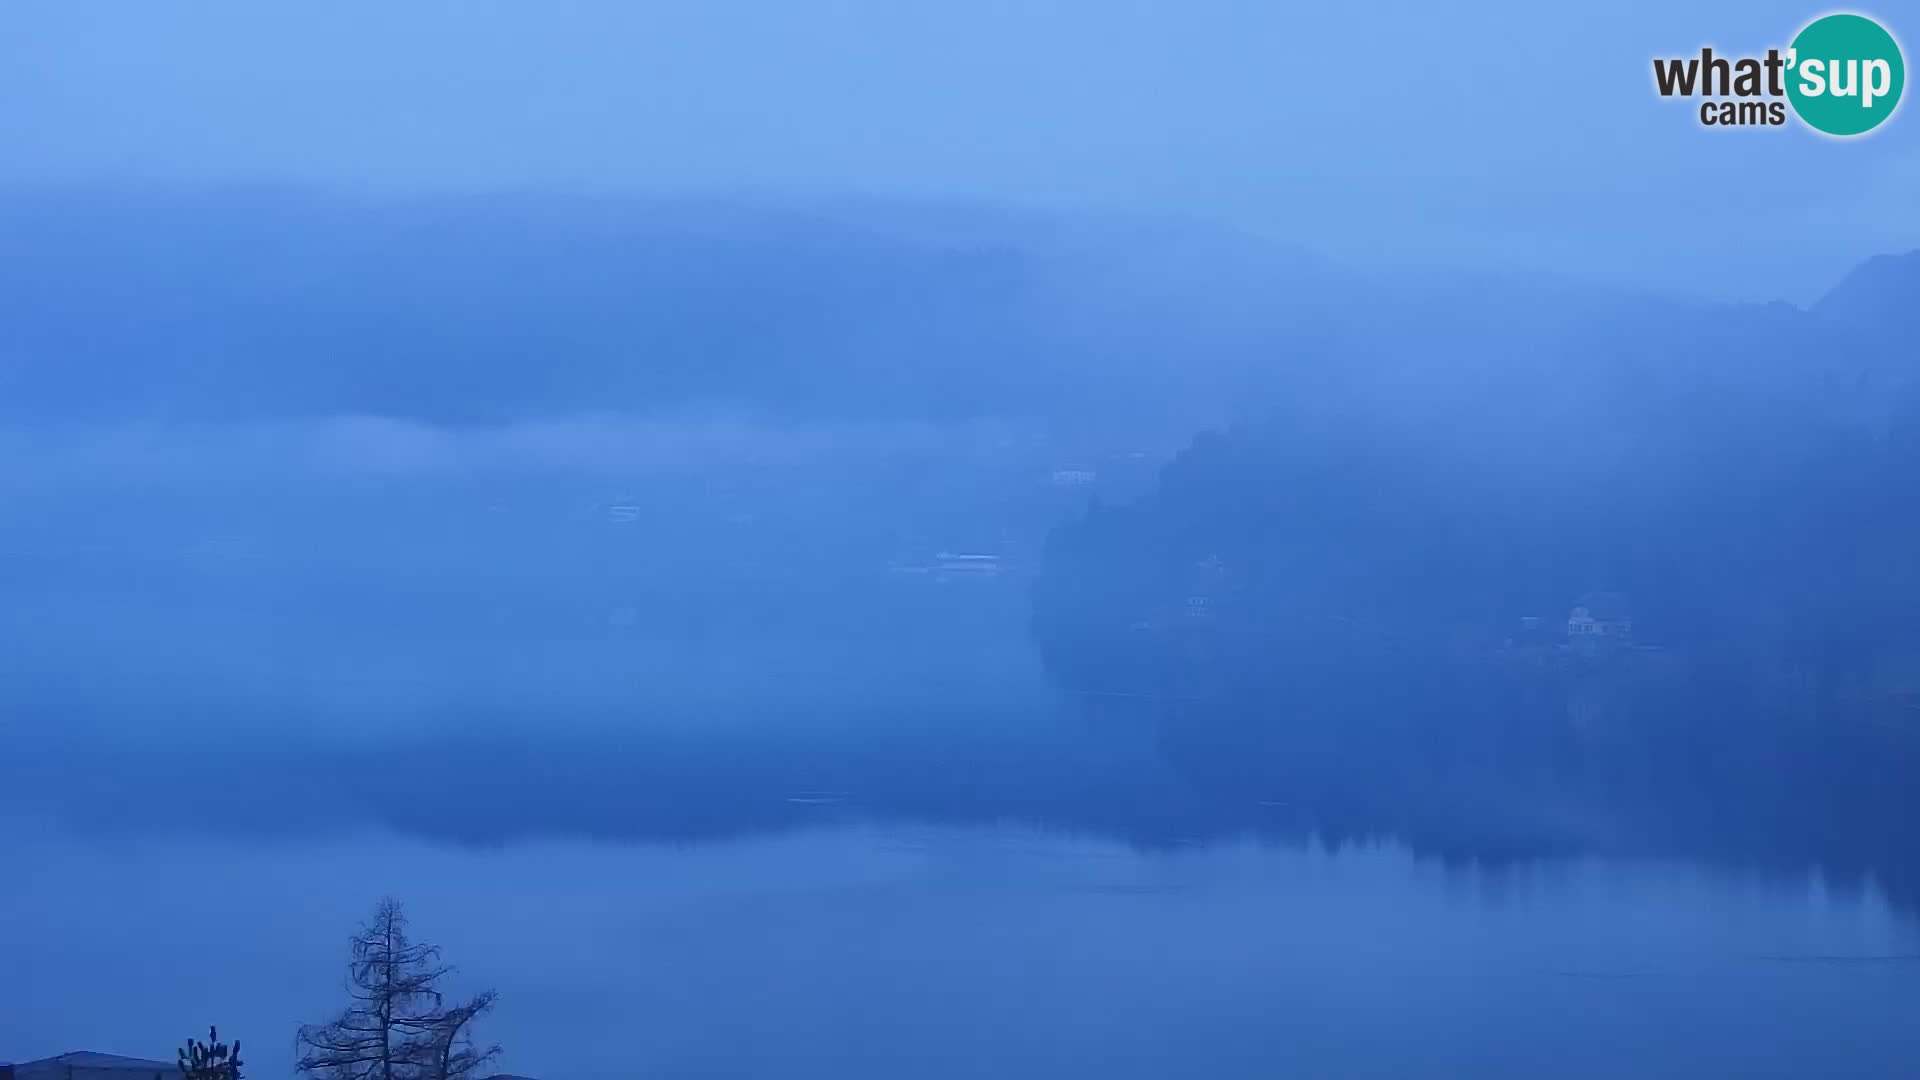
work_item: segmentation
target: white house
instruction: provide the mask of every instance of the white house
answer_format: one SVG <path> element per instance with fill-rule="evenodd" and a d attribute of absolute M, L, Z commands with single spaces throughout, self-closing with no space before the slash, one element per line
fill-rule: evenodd
<path fill-rule="evenodd" d="M 1584 595 L 1570 613 L 1567 622 L 1567 632 L 1569 639 L 1577 644 L 1605 642 L 1615 644 L 1631 642 L 1633 626 L 1628 600 L 1619 593 L 1597 592 Z"/>

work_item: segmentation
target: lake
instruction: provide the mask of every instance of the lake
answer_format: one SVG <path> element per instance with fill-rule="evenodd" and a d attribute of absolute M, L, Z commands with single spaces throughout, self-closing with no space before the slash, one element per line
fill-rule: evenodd
<path fill-rule="evenodd" d="M 1164 703 L 1090 700 L 1051 685 L 1023 628 L 1021 591 L 994 583 L 903 594 L 822 634 L 725 624 L 701 634 L 397 633 L 376 620 L 341 626 L 259 609 L 124 606 L 110 621 L 15 610 L 16 659 L 4 679 L 9 787 L 0 823 L 8 881 L 0 899 L 0 1054 L 20 1061 L 80 1048 L 159 1058 L 212 1022 L 245 1042 L 253 1076 L 287 1075 L 296 1024 L 324 1020 L 342 1001 L 346 935 L 384 893 L 404 899 L 418 937 L 444 945 L 465 987 L 494 986 L 501 1003 L 482 1031 L 506 1047 L 502 1068 L 551 1080 L 634 1077 L 1674 1076 L 1911 1076 L 1920 1057 L 1920 932 L 1897 867 L 1758 844 L 1736 828 L 1648 828 L 1603 800 L 1462 803 L 1451 786 L 1370 802 L 1395 774 L 1361 763 L 1342 788 L 1313 788 L 1274 772 L 1253 788 L 1213 766 L 1249 757 L 1230 725 L 1197 726 Z"/>

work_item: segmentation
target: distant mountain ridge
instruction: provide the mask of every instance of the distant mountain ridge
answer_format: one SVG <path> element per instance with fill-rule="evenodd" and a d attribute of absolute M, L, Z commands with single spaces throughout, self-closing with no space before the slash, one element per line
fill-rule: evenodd
<path fill-rule="evenodd" d="M 1196 365 L 1272 338 L 1282 318 L 1254 304 L 1226 317 L 1217 291 L 1156 283 L 1153 244 L 1183 244 L 1183 261 L 1207 263 L 1206 246 L 1235 244 L 1235 260 L 1260 259 L 1260 278 L 1324 279 L 1320 268 L 1295 270 L 1292 252 L 1213 234 L 1155 239 L 1096 220 L 987 221 L 967 243 L 967 220 L 921 221 L 908 211 L 824 210 L 699 201 L 662 202 L 508 197 L 380 204 L 258 192 L 237 197 L 20 195 L 0 200 L 0 228 L 16 256 L 0 267 L 0 410 L 14 415 L 207 420 L 369 411 L 458 424 L 571 411 L 625 411 L 715 401 L 816 416 L 962 416 L 1133 403 L 1159 411 L 1210 389 Z"/>
<path fill-rule="evenodd" d="M 1807 392 L 1874 398 L 1908 375 L 1880 344 L 1912 315 L 1919 256 L 1880 257 L 1865 263 L 1814 308 L 1700 305 L 1529 278 L 1378 279 L 1258 236 L 1194 220 L 875 200 L 783 204 L 714 199 L 649 200 L 506 196 L 379 202 L 261 191 L 198 194 L 0 193 L 0 230 L 13 257 L 0 263 L 0 416 L 37 420 L 247 420 L 364 412 L 460 425 L 575 412 L 637 412 L 709 403 L 812 418 L 1107 417 L 1191 428 L 1300 394 L 1354 395 L 1410 410 L 1493 387 L 1540 397 L 1539 412 L 1598 407 L 1638 382 L 1673 380 L 1688 393 Z M 1835 348 L 1836 323 L 1854 343 Z"/>
<path fill-rule="evenodd" d="M 1856 325 L 1877 325 L 1890 328 L 1911 329 L 1920 322 L 1920 249 L 1900 254 L 1874 255 L 1858 265 L 1812 307 L 1812 312 L 1821 317 Z"/>

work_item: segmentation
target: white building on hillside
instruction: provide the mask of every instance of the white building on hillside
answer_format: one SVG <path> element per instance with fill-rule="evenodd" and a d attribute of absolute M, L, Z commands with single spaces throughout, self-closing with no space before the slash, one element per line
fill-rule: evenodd
<path fill-rule="evenodd" d="M 1568 633 L 1571 638 L 1590 637 L 1631 640 L 1633 625 L 1629 602 L 1621 593 L 1598 592 L 1584 595 L 1570 613 L 1568 621 Z"/>
<path fill-rule="evenodd" d="M 1569 644 L 1582 653 L 1631 645 L 1633 641 L 1633 622 L 1628 599 L 1620 593 L 1598 592 L 1584 595 L 1568 615 L 1567 628 Z"/>

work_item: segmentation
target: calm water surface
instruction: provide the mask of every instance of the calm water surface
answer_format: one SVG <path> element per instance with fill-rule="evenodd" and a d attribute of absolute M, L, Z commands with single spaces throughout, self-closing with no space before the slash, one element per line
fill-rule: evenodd
<path fill-rule="evenodd" d="M 127 681 L 83 679 L 91 656 L 134 657 L 130 642 L 56 628 L 33 639 L 43 663 L 14 669 L 5 686 L 11 716 L 59 716 L 57 724 L 9 721 L 11 797 L 0 814 L 7 883 L 0 899 L 0 1056 L 23 1060 L 79 1047 L 158 1057 L 210 1021 L 246 1041 L 255 1076 L 287 1075 L 294 1027 L 338 1007 L 346 933 L 382 893 L 403 897 L 421 936 L 444 945 L 467 981 L 502 994 L 485 1032 L 508 1048 L 503 1067 L 546 1078 L 686 1077 L 1643 1076 L 1911 1076 L 1920 1061 L 1920 929 L 1873 871 L 1594 840 L 1525 850 L 1467 827 L 1446 842 L 1330 820 L 1277 789 L 1258 799 L 1212 786 L 1160 714 L 1098 710 L 1050 689 L 1007 604 L 939 621 L 906 645 L 887 634 L 528 642 L 334 635 L 321 656 L 304 637 L 210 619 L 179 635 Z"/>

